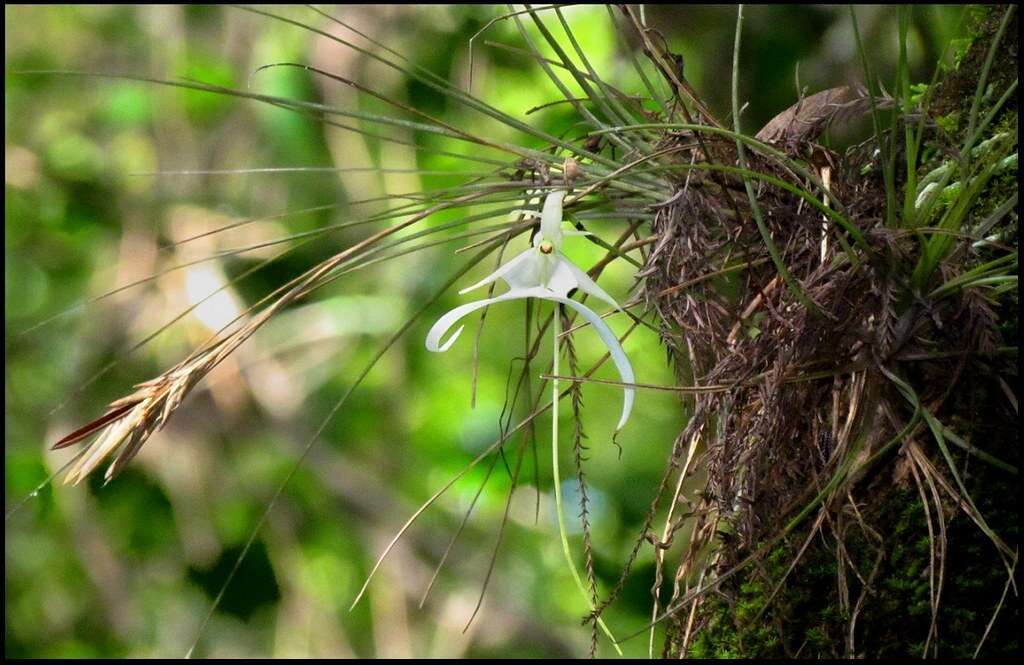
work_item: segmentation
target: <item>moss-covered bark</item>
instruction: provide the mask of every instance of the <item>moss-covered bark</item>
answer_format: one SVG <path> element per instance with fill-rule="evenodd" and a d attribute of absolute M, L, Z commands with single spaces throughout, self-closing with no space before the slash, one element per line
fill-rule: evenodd
<path fill-rule="evenodd" d="M 1007 571 L 990 538 L 950 498 L 950 494 L 916 479 L 904 446 L 898 446 L 850 483 L 852 501 L 816 525 L 813 515 L 760 558 L 701 599 L 688 639 L 686 622 L 670 623 L 665 654 L 674 657 L 920 657 L 929 642 L 928 655 L 971 658 L 987 630 L 1007 583 Z M 1015 354 L 970 363 L 921 363 L 908 370 L 919 385 L 948 379 L 956 384 L 956 397 L 942 402 L 941 418 L 950 428 L 1007 463 L 1019 467 L 1016 406 L 997 374 L 1014 375 Z M 972 28 L 974 37 L 953 71 L 941 80 L 929 112 L 954 145 L 965 135 L 974 91 L 989 48 L 1005 11 L 1005 6 L 978 9 Z M 959 449 L 954 449 L 953 460 L 971 497 L 993 531 L 1014 550 L 1019 542 L 1019 482 L 1016 474 L 981 462 Z M 980 652 L 985 656 L 1012 655 L 1019 651 L 1020 602 L 1011 588 Z M 984 97 L 982 113 L 1017 75 L 1017 18 L 1014 14 L 989 75 L 991 92 Z M 976 219 L 982 219 L 1016 192 L 1016 166 L 992 178 L 971 210 Z M 1017 291 L 1010 291 L 996 304 L 987 303 L 998 326 L 993 343 L 1015 347 L 1018 334 Z M 742 548 L 723 542 L 721 562 L 715 567 L 720 574 L 766 543 L 767 539 Z M 1016 137 L 1017 103 L 1015 95 L 994 121 L 986 136 L 1009 131 Z M 927 450 L 931 460 L 943 460 L 926 427 L 908 442 Z M 935 466 L 952 487 L 959 486 L 944 465 Z M 1016 228 L 1003 242 L 1017 247 Z M 946 320 L 945 326 L 967 325 L 959 320 Z M 776 522 L 781 525 L 790 517 L 780 513 Z M 796 481 L 813 485 L 814 478 Z M 794 445 L 801 455 L 808 448 Z"/>

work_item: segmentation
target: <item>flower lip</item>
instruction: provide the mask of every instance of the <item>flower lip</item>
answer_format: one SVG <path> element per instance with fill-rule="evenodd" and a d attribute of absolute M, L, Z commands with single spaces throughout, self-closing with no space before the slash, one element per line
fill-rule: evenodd
<path fill-rule="evenodd" d="M 616 426 L 616 432 L 622 429 L 627 421 L 631 412 L 635 396 L 635 376 L 631 365 L 616 336 L 598 314 L 581 303 L 556 293 L 542 286 L 514 288 L 502 295 L 464 304 L 451 310 L 438 319 L 427 334 L 426 347 L 431 352 L 446 352 L 455 342 L 465 327 L 460 325 L 446 341 L 441 341 L 449 330 L 463 318 L 473 312 L 491 305 L 517 299 L 538 298 L 565 305 L 577 311 L 590 324 L 606 347 L 623 383 L 623 406 L 619 421 Z"/>

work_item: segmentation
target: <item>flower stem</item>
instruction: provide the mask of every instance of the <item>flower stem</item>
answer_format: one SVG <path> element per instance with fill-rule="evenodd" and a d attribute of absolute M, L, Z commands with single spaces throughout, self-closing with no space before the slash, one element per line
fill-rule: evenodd
<path fill-rule="evenodd" d="M 591 611 L 595 610 L 593 601 L 577 570 L 570 551 L 563 511 L 559 465 L 558 442 L 559 426 L 559 380 L 553 377 L 552 382 L 552 468 L 556 513 L 563 552 L 575 582 Z M 553 362 L 552 373 L 556 378 L 559 374 L 561 323 L 561 314 L 558 303 L 554 303 L 553 328 Z M 618 655 L 623 656 L 622 652 L 616 640 L 603 620 L 599 616 L 596 622 L 610 640 Z"/>

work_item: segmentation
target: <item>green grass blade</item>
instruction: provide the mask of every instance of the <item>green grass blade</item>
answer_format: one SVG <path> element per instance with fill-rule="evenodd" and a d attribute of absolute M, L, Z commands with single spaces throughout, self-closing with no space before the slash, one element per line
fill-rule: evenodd
<path fill-rule="evenodd" d="M 772 239 L 769 231 L 764 221 L 756 196 L 749 178 L 743 175 L 743 180 L 747 195 L 750 204 L 759 230 L 766 247 L 778 272 L 797 299 L 809 310 L 814 310 L 818 309 L 790 273 Z M 737 11 L 737 19 L 733 55 L 732 90 L 732 104 L 734 128 L 737 134 L 742 133 L 739 114 L 738 93 L 738 78 L 739 56 L 743 18 L 743 5 L 739 5 Z M 743 142 L 737 140 L 738 161 L 742 169 L 747 170 L 747 165 Z"/>

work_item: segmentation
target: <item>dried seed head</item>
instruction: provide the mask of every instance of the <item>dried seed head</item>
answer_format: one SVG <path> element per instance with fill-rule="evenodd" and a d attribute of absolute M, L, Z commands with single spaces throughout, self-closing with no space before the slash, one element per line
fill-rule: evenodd
<path fill-rule="evenodd" d="M 62 448 L 83 440 L 99 431 L 99 436 L 88 444 L 87 448 L 65 477 L 66 484 L 77 484 L 108 459 L 114 458 L 104 475 L 107 482 L 123 469 L 153 433 L 163 428 L 170 417 L 197 383 L 259 328 L 276 310 L 273 305 L 244 325 L 155 378 L 137 385 L 138 390 L 133 394 L 111 403 L 106 414 L 58 441 L 53 448 Z"/>

